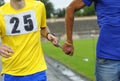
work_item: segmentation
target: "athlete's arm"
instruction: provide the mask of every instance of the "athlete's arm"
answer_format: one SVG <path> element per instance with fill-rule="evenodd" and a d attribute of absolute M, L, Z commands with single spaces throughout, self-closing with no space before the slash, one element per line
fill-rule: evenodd
<path fill-rule="evenodd" d="M 2 45 L 1 43 L 0 48 L 0 55 L 3 57 L 7 58 L 11 57 L 14 52 L 9 46 L 5 45 Z M 2 38 L 2 33 L 1 29 L 2 31 L 1 27 L 2 29 L 2 23 L 1 25 L 2 21 L 2 18 L 1 17 L 2 17 L 0 13 L 0 38 L 1 36 Z"/>
<path fill-rule="evenodd" d="M 67 37 L 67 42 L 63 44 L 62 48 L 65 53 L 72 56 L 74 52 L 73 42 L 72 37 L 73 26 L 74 18 L 74 13 L 85 6 L 84 2 L 81 0 L 73 0 L 70 4 L 66 9 L 65 20 L 66 31 Z"/>
<path fill-rule="evenodd" d="M 59 41 L 57 37 L 56 37 L 51 33 L 50 32 L 49 28 L 47 27 L 43 27 L 45 28 L 41 28 L 41 35 L 46 38 L 54 44 L 52 45 L 58 46 Z"/>
<path fill-rule="evenodd" d="M 66 28 L 67 36 L 67 42 L 71 43 L 72 44 L 73 43 L 72 38 L 73 22 L 74 22 L 74 13 L 85 6 L 84 2 L 81 0 L 73 0 L 70 5 L 66 8 L 65 21 Z"/>
<path fill-rule="evenodd" d="M 9 46 L 5 45 L 1 45 L 0 48 L 0 55 L 6 58 L 7 58 L 11 57 L 14 52 Z M 11 53 L 12 53 L 12 54 L 11 55 Z"/>

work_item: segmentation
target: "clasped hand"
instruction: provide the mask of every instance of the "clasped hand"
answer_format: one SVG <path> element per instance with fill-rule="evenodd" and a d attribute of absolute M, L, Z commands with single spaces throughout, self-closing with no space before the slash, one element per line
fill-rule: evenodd
<path fill-rule="evenodd" d="M 65 43 L 62 45 L 62 49 L 64 53 L 68 55 L 73 56 L 74 50 L 74 49 L 73 45 L 70 45 L 66 43 Z"/>

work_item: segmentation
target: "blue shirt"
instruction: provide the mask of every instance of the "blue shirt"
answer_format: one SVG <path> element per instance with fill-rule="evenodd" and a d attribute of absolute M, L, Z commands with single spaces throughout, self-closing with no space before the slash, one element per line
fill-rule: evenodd
<path fill-rule="evenodd" d="M 100 34 L 98 39 L 97 48 L 97 57 L 111 59 L 116 60 L 120 60 L 120 0 L 83 0 L 86 5 L 89 6 L 90 6 L 92 2 L 94 2 L 96 11 L 96 13 L 98 20 L 98 24 L 100 28 Z"/>

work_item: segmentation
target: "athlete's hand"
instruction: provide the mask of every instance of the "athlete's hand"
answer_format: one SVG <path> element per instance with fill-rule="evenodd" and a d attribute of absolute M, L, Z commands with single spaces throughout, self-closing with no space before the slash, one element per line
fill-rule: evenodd
<path fill-rule="evenodd" d="M 13 54 L 14 52 L 9 46 L 5 45 L 1 45 L 0 48 L 0 55 L 6 58 L 8 58 L 12 56 L 12 52 Z"/>
<path fill-rule="evenodd" d="M 74 50 L 74 46 L 66 43 L 65 42 L 62 46 L 62 50 L 63 50 L 65 54 L 72 56 L 73 56 Z"/>
<path fill-rule="evenodd" d="M 54 46 L 58 47 L 59 45 L 59 41 L 57 37 L 56 37 L 52 34 L 48 34 L 48 37 L 47 37 L 49 41 L 51 41 Z"/>

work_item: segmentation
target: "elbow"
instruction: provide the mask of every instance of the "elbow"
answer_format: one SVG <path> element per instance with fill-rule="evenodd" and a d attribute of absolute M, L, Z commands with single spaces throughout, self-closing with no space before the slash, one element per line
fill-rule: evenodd
<path fill-rule="evenodd" d="M 75 12 L 74 8 L 73 8 L 69 6 L 66 8 L 66 12 L 65 17 L 70 18 L 68 19 L 73 19 L 74 18 L 74 14 Z"/>
<path fill-rule="evenodd" d="M 74 14 L 75 13 L 75 9 L 70 6 L 69 5 L 66 9 L 66 13 L 69 14 Z"/>

